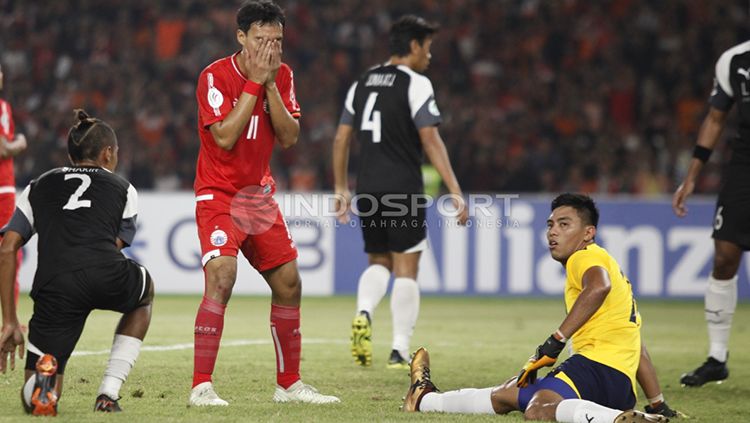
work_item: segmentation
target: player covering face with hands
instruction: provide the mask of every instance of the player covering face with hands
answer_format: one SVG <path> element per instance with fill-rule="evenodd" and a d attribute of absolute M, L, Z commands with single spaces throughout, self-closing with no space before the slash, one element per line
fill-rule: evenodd
<path fill-rule="evenodd" d="M 277 402 L 338 403 L 338 397 L 323 394 L 300 380 L 301 340 L 300 321 L 301 281 L 297 266 L 297 250 L 278 205 L 274 200 L 275 184 L 269 165 L 273 150 L 277 142 L 285 149 L 297 143 L 301 112 L 295 96 L 292 70 L 281 59 L 285 17 L 280 7 L 269 1 L 251 1 L 243 4 L 237 13 L 236 39 L 241 51 L 211 63 L 199 74 L 196 92 L 200 146 L 195 183 L 196 217 L 205 277 L 205 292 L 197 311 L 194 328 L 194 363 L 192 387 L 188 401 L 190 406 L 227 406 L 230 402 L 221 398 L 214 389 L 213 376 L 224 326 L 224 317 L 237 276 L 238 256 L 240 252 L 265 280 L 271 291 L 270 329 L 276 355 L 276 387 L 272 399 Z"/>

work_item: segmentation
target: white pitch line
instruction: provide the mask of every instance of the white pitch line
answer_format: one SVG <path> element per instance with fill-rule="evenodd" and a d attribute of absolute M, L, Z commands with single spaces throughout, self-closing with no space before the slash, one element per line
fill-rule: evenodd
<path fill-rule="evenodd" d="M 194 343 L 180 343 L 182 344 L 162 345 L 146 345 L 141 347 L 141 351 L 167 351 L 188 350 L 193 349 Z M 272 345 L 271 339 L 247 339 L 245 340 L 234 340 L 221 342 L 221 347 L 247 346 L 250 345 Z M 314 338 L 303 340 L 303 344 L 347 344 L 351 341 L 339 339 L 319 339 Z M 74 351 L 71 356 L 82 356 L 109 355 L 110 349 L 105 350 L 91 351 Z"/>

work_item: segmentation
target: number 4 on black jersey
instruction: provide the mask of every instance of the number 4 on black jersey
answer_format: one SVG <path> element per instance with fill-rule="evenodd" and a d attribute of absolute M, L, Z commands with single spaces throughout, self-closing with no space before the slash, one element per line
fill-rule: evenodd
<path fill-rule="evenodd" d="M 423 193 L 421 169 L 423 154 L 418 129 L 429 126 L 435 126 L 443 122 L 434 97 L 434 90 L 428 78 L 415 72 L 405 65 L 385 65 L 369 69 L 348 91 L 340 123 L 353 126 L 361 145 L 359 173 L 357 180 L 357 193 Z"/>

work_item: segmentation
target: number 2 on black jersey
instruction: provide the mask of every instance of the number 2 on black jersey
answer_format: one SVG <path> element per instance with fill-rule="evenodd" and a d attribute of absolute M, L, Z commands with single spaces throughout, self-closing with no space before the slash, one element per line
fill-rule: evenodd
<path fill-rule="evenodd" d="M 80 200 L 80 198 L 91 185 L 91 180 L 90 175 L 74 173 L 72 174 L 66 174 L 64 178 L 66 181 L 70 179 L 81 179 L 81 184 L 78 188 L 69 198 L 67 203 L 63 207 L 64 210 L 75 210 L 79 208 L 91 208 L 91 200 Z"/>
<path fill-rule="evenodd" d="M 381 112 L 374 109 L 378 94 L 376 91 L 369 94 L 369 95 L 365 104 L 361 126 L 361 131 L 372 131 L 372 142 L 377 143 L 381 142 Z"/>

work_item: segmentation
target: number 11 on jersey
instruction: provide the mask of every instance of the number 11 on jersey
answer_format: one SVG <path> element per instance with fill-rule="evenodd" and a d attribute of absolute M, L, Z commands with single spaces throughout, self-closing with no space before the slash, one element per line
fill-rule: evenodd
<path fill-rule="evenodd" d="M 248 131 L 246 137 L 246 139 L 251 140 L 256 138 L 259 121 L 259 116 L 257 115 L 252 115 L 248 126 Z"/>
<path fill-rule="evenodd" d="M 369 95 L 364 108 L 363 117 L 361 124 L 361 131 L 372 131 L 372 142 L 377 143 L 381 142 L 381 112 L 374 109 L 378 94 L 376 91 L 369 94 Z"/>

